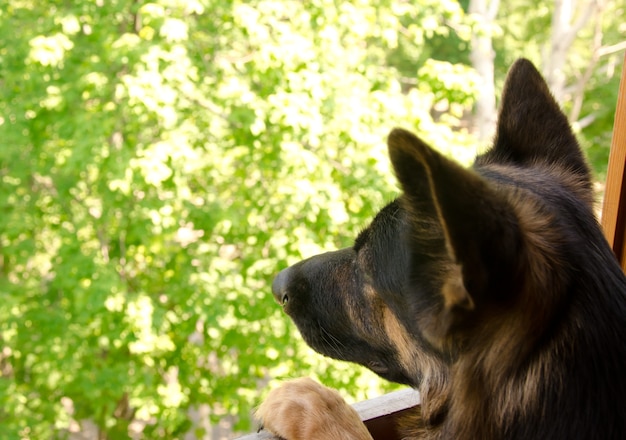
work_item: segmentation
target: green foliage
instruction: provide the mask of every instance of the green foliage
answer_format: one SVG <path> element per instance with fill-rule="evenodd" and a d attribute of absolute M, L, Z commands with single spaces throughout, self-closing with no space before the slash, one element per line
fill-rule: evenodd
<path fill-rule="evenodd" d="M 268 380 L 310 374 L 357 400 L 390 387 L 363 369 L 325 359 L 309 350 L 268 293 L 272 277 L 279 269 L 318 252 L 351 245 L 351 238 L 396 192 L 386 156 L 385 135 L 396 124 L 416 130 L 433 145 L 467 162 L 475 154 L 463 122 L 471 107 L 475 90 L 467 63 L 467 16 L 455 1 L 389 2 L 274 1 L 160 0 L 148 3 L 128 0 L 106 1 L 6 0 L 0 4 L 0 211 L 0 430 L 5 438 L 61 438 L 80 421 L 93 420 L 104 438 L 126 438 L 131 422 L 142 421 L 144 438 L 181 438 L 190 430 L 202 434 L 188 417 L 190 410 L 209 405 L 212 423 L 227 415 L 237 416 L 237 429 L 250 430 L 249 414 Z M 609 103 L 614 96 L 607 82 L 597 81 Z M 437 107 L 437 121 L 430 114 Z"/>

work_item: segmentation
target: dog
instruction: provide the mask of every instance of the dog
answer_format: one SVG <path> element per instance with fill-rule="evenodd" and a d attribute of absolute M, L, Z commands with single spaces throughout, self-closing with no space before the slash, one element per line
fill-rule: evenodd
<path fill-rule="evenodd" d="M 398 198 L 383 208 L 357 237 L 352 247 L 315 256 L 279 272 L 272 285 L 273 295 L 296 324 L 306 342 L 322 355 L 363 365 L 386 379 L 413 387 L 421 393 L 422 404 L 397 427 L 403 439 L 626 439 L 626 279 L 594 215 L 591 173 L 571 127 L 540 73 L 529 60 L 520 59 L 511 67 L 505 83 L 493 146 L 468 169 L 441 155 L 408 130 L 394 129 L 388 136 L 389 155 L 402 192 Z M 309 379 L 295 379 L 272 391 L 256 412 L 265 429 L 284 439 L 359 440 L 372 438 L 354 410 L 335 392 Z"/>

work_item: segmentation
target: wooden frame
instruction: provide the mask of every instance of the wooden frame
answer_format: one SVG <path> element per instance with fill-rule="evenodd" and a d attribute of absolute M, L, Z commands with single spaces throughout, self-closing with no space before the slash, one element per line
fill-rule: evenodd
<path fill-rule="evenodd" d="M 612 247 L 620 263 L 622 269 L 626 270 L 626 175 L 625 171 L 626 165 L 626 54 L 625 54 L 614 122 L 614 128 L 608 166 L 606 186 L 601 221 L 607 240 Z"/>
<path fill-rule="evenodd" d="M 606 238 L 614 251 L 621 265 L 622 269 L 626 270 L 626 53 L 625 55 L 614 122 L 614 130 L 610 152 L 605 193 L 601 221 Z M 353 405 L 375 440 L 396 440 L 400 438 L 394 428 L 394 419 L 420 404 L 419 393 L 410 389 L 395 392 L 362 402 Z M 265 432 L 243 436 L 239 440 L 271 440 L 276 438 Z"/>

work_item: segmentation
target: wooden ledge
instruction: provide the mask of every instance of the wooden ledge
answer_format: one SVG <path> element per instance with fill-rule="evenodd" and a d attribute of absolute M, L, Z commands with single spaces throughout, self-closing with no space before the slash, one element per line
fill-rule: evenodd
<path fill-rule="evenodd" d="M 353 404 L 353 407 L 358 413 L 375 440 L 399 440 L 399 436 L 395 431 L 395 419 L 420 404 L 420 396 L 418 392 L 412 389 L 403 389 L 371 399 Z M 250 434 L 239 438 L 238 440 L 274 440 L 275 436 L 263 431 L 256 434 Z"/>

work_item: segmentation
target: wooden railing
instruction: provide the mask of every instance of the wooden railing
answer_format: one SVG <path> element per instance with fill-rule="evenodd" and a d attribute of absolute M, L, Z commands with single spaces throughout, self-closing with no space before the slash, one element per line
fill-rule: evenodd
<path fill-rule="evenodd" d="M 411 389 L 405 389 L 390 393 L 362 402 L 358 402 L 353 405 L 375 440 L 400 440 L 399 435 L 395 431 L 395 419 L 404 413 L 414 408 L 420 404 L 420 398 L 419 393 Z M 272 440 L 276 438 L 267 432 L 262 431 L 255 434 L 250 434 L 240 438 L 239 440 Z"/>
<path fill-rule="evenodd" d="M 601 221 L 606 237 L 620 262 L 622 268 L 626 271 L 626 53 L 625 55 L 614 123 L 614 128 L 608 166 L 606 186 Z M 415 391 L 409 389 L 395 392 L 362 402 L 353 405 L 375 440 L 401 440 L 393 427 L 395 418 L 418 405 L 420 401 L 419 394 Z M 268 440 L 275 438 L 271 435 L 264 432 L 243 436 L 240 440 Z"/>

